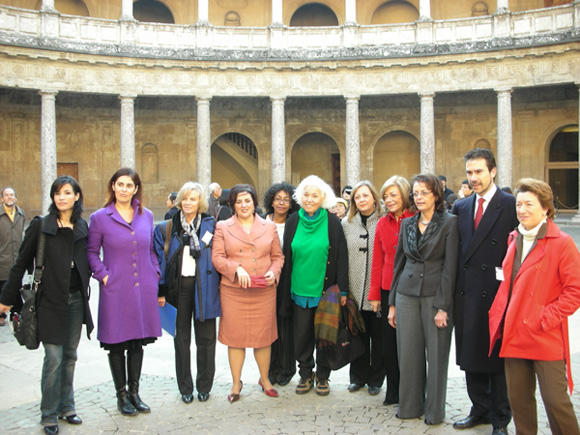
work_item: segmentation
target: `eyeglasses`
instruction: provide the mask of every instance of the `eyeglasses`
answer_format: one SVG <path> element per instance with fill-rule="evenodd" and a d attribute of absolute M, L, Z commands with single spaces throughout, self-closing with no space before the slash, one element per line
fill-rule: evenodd
<path fill-rule="evenodd" d="M 422 197 L 424 198 L 428 196 L 433 193 L 430 191 L 422 191 L 420 192 L 413 192 L 413 197 L 415 198 Z"/>
<path fill-rule="evenodd" d="M 274 199 L 274 202 L 281 204 L 288 204 L 292 201 L 290 199 L 280 198 L 278 197 Z"/>

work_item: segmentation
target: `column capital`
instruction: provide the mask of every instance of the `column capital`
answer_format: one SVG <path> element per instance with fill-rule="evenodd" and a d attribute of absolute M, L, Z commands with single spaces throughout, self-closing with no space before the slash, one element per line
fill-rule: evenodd
<path fill-rule="evenodd" d="M 344 97 L 347 102 L 350 102 L 359 101 L 361 97 L 360 95 L 345 95 Z"/>
<path fill-rule="evenodd" d="M 38 90 L 39 95 L 44 96 L 51 96 L 55 97 L 59 92 L 60 91 L 43 90 L 40 90 L 39 92 Z"/>
<path fill-rule="evenodd" d="M 273 102 L 283 102 L 285 101 L 287 97 L 285 96 L 270 96 L 270 100 Z"/>
<path fill-rule="evenodd" d="M 494 91 L 499 94 L 510 94 L 513 92 L 513 88 L 509 87 L 503 87 L 499 88 L 495 88 Z"/>
<path fill-rule="evenodd" d="M 435 96 L 435 92 L 419 92 L 418 94 L 421 99 L 433 99 Z"/>
<path fill-rule="evenodd" d="M 195 99 L 198 103 L 202 103 L 206 102 L 208 103 L 212 100 L 212 96 L 196 96 Z"/>
<path fill-rule="evenodd" d="M 130 100 L 132 101 L 136 99 L 137 97 L 137 95 L 133 94 L 122 94 L 118 95 L 119 100 L 124 101 Z"/>

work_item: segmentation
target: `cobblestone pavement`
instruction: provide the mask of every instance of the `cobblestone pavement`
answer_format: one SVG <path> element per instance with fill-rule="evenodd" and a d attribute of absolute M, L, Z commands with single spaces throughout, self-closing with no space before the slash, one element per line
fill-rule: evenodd
<path fill-rule="evenodd" d="M 332 373 L 330 383 L 332 391 L 328 397 L 318 397 L 314 391 L 300 397 L 294 393 L 297 377 L 287 386 L 278 388 L 280 398 L 268 398 L 257 385 L 258 373 L 251 351 L 248 351 L 243 373 L 244 387 L 239 401 L 233 404 L 227 402 L 230 380 L 226 348 L 218 343 L 216 363 L 216 377 L 210 399 L 202 404 L 196 398 L 192 404 L 186 405 L 181 401 L 174 377 L 174 351 L 172 338 L 165 334 L 155 343 L 146 347 L 140 395 L 152 409 L 152 413 L 125 418 L 117 411 L 114 391 L 105 351 L 99 348 L 95 332 L 92 341 L 83 336 L 79 348 L 79 358 L 75 374 L 77 413 L 85 420 L 81 426 L 73 426 L 61 421 L 60 428 L 62 434 L 176 434 L 187 433 L 230 434 L 325 434 L 340 433 L 365 434 L 370 433 L 393 434 L 454 434 L 458 435 L 491 434 L 492 428 L 488 425 L 458 432 L 452 428 L 452 423 L 468 414 L 471 405 L 466 392 L 463 374 L 454 364 L 454 347 L 451 352 L 447 398 L 447 415 L 444 423 L 436 426 L 426 426 L 422 419 L 400 420 L 395 417 L 396 406 L 383 406 L 384 387 L 378 396 L 371 396 L 364 390 L 354 393 L 348 393 L 348 367 Z M 40 381 L 43 350 L 29 351 L 15 343 L 10 326 L 0 327 L 0 434 L 39 434 L 43 431 L 39 423 Z M 580 417 L 580 313 L 576 313 L 570 320 L 573 374 L 577 386 L 572 398 L 576 413 Z M 538 395 L 539 434 L 551 434 L 541 400 Z M 91 305 L 96 322 L 98 299 L 97 283 L 92 281 L 93 295 Z M 580 228 L 562 225 L 563 230 L 572 235 L 578 244 L 580 240 Z M 514 426 L 510 423 L 509 432 L 514 434 Z"/>

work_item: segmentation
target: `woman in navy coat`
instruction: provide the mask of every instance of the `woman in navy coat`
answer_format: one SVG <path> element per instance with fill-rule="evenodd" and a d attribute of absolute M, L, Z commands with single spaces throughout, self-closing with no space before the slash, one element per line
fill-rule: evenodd
<path fill-rule="evenodd" d="M 119 411 L 124 415 L 135 415 L 139 412 L 150 412 L 150 408 L 139 397 L 139 386 L 143 357 L 143 346 L 156 340 L 161 334 L 161 329 L 157 297 L 158 293 L 159 267 L 153 244 L 153 213 L 141 206 L 142 189 L 139 176 L 132 168 L 121 168 L 113 175 L 108 186 L 109 195 L 104 207 L 91 216 L 87 249 L 91 269 L 95 278 L 100 281 L 98 331 L 97 335 L 102 347 L 109 351 L 109 362 L 117 394 Z M 102 248 L 104 258 L 99 257 Z M 128 362 L 125 371 L 125 358 Z M 126 385 L 130 388 L 127 394 Z"/>
<path fill-rule="evenodd" d="M 214 218 L 204 213 L 209 208 L 204 190 L 199 183 L 187 182 L 179 191 L 175 204 L 179 211 L 172 218 L 157 225 L 154 234 L 154 243 L 161 271 L 161 277 L 159 285 L 159 305 L 164 306 L 166 301 L 177 308 L 176 333 L 174 340 L 177 383 L 184 403 L 192 403 L 194 387 L 191 371 L 191 346 L 192 317 L 195 333 L 195 340 L 197 352 L 197 372 L 196 385 L 200 402 L 208 400 L 215 376 L 216 318 L 221 315 L 219 292 L 219 275 L 212 264 L 212 241 L 216 223 Z M 170 238 L 166 241 L 168 225 L 170 225 Z"/>

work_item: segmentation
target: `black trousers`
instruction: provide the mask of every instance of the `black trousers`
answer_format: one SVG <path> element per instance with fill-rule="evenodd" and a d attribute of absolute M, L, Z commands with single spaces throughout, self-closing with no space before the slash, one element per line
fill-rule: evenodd
<path fill-rule="evenodd" d="M 381 320 L 383 324 L 383 340 L 384 346 L 383 350 L 384 354 L 385 371 L 387 382 L 387 388 L 385 400 L 395 403 L 399 402 L 399 383 L 400 377 L 398 361 L 396 330 L 388 322 L 389 302 L 388 304 L 389 291 L 381 290 L 381 301 L 382 313 Z"/>
<path fill-rule="evenodd" d="M 195 319 L 195 277 L 182 277 L 178 300 L 176 324 L 176 335 L 174 339 L 176 374 L 178 386 L 181 394 L 192 394 L 194 389 L 191 371 L 191 343 L 192 321 L 193 321 L 197 354 L 197 368 L 196 387 L 199 392 L 210 392 L 212 388 L 215 372 L 216 330 L 216 319 L 207 319 L 202 322 Z"/>
<path fill-rule="evenodd" d="M 359 385 L 363 385 L 367 384 L 371 387 L 381 387 L 385 376 L 384 351 L 384 327 L 382 323 L 382 317 L 378 318 L 376 313 L 372 311 L 360 311 L 364 321 L 366 332 L 358 332 L 364 345 L 365 351 L 363 355 L 351 362 L 349 371 L 350 375 L 350 382 Z"/>
<path fill-rule="evenodd" d="M 269 372 L 269 377 L 272 382 L 277 382 L 278 378 L 283 378 L 292 377 L 296 372 L 296 359 L 294 351 L 293 326 L 292 317 L 277 316 L 277 321 L 278 339 L 271 345 L 271 358 Z"/>
<path fill-rule="evenodd" d="M 316 311 L 316 307 L 312 308 L 302 308 L 293 302 L 293 329 L 295 353 L 299 368 L 299 373 L 301 378 L 308 378 L 311 376 L 315 366 L 314 359 L 315 340 L 314 325 L 314 319 Z M 316 366 L 316 376 L 320 379 L 328 379 L 330 375 L 331 369 L 322 365 L 317 357 Z"/>
<path fill-rule="evenodd" d="M 511 413 L 505 374 L 504 369 L 500 372 L 488 373 L 470 372 L 466 371 L 466 382 L 468 394 L 473 404 L 470 415 L 479 416 L 488 416 L 492 425 L 497 428 L 506 427 L 509 423 L 511 419 Z"/>

